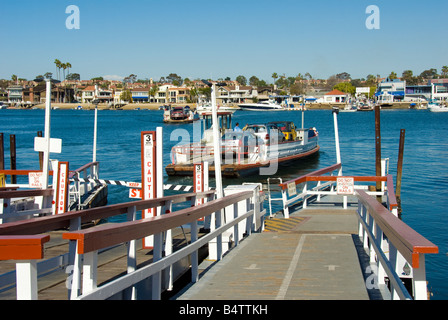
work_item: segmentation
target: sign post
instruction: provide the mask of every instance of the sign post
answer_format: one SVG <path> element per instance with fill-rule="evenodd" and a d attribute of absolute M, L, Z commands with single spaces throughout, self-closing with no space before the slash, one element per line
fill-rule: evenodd
<path fill-rule="evenodd" d="M 55 214 L 61 214 L 67 212 L 67 202 L 68 186 L 69 178 L 68 180 L 69 172 L 69 162 L 58 162 L 58 172 L 56 198 L 56 207 Z"/>
<path fill-rule="evenodd" d="M 337 177 L 337 194 L 342 195 L 344 195 L 343 200 L 343 208 L 346 209 L 347 207 L 347 195 L 353 195 L 354 193 L 354 178 L 352 177 Z"/>
<path fill-rule="evenodd" d="M 203 163 L 199 163 L 201 164 L 195 164 L 194 183 L 194 192 L 198 193 L 199 192 L 204 192 L 204 168 Z M 196 201 L 196 205 L 199 205 L 204 203 L 204 199 L 197 199 Z"/>
<path fill-rule="evenodd" d="M 141 150 L 142 172 L 142 200 L 152 199 L 156 197 L 156 131 L 145 131 L 141 133 Z M 153 248 L 153 236 L 150 236 L 143 239 L 143 247 L 147 249 Z M 154 208 L 151 208 L 143 210 L 142 215 L 143 219 L 155 216 L 155 212 Z"/>

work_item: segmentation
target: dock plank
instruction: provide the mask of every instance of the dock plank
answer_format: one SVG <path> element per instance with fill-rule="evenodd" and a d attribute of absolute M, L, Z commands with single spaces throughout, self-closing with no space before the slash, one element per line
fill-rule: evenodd
<path fill-rule="evenodd" d="M 357 231 L 356 211 L 337 208 L 311 208 L 294 212 L 291 216 L 295 221 L 289 230 L 272 231 L 254 234 L 246 239 L 236 248 L 232 250 L 210 270 L 204 273 L 199 282 L 189 287 L 176 298 L 180 300 L 339 300 L 368 300 L 369 298 L 355 245 L 352 237 Z"/>

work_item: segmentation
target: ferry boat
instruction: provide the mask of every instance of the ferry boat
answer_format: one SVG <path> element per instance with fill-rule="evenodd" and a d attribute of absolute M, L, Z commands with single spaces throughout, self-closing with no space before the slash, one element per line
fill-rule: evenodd
<path fill-rule="evenodd" d="M 232 178 L 237 178 L 249 174 L 254 171 L 263 167 L 268 167 L 274 163 L 279 163 L 296 160 L 312 155 L 319 151 L 318 138 L 319 135 L 316 128 L 297 128 L 294 126 L 288 126 L 294 128 L 294 138 L 285 139 L 276 141 L 272 139 L 266 143 L 264 139 L 258 138 L 250 131 L 235 131 L 228 128 L 221 131 L 222 140 L 220 144 L 222 164 L 221 165 L 221 172 L 223 177 Z M 213 134 L 212 129 L 208 128 L 204 132 L 203 138 L 198 142 L 188 144 L 173 146 L 171 153 L 171 164 L 167 165 L 165 169 L 169 176 L 192 176 L 194 171 L 194 164 L 208 161 L 210 168 L 210 174 L 214 174 L 214 157 Z M 288 131 L 288 137 L 293 135 Z M 228 120 L 224 123 L 231 124 Z"/>
<path fill-rule="evenodd" d="M 242 109 L 240 110 L 257 111 L 279 111 L 288 110 L 282 106 L 277 104 L 270 101 L 260 101 L 262 102 L 254 103 L 248 103 L 238 104 L 238 107 Z"/>
<path fill-rule="evenodd" d="M 189 106 L 182 107 L 180 106 L 173 107 L 169 106 L 164 107 L 163 119 L 164 123 L 190 123 L 194 121 L 199 120 L 199 115 L 195 112 L 191 110 Z"/>

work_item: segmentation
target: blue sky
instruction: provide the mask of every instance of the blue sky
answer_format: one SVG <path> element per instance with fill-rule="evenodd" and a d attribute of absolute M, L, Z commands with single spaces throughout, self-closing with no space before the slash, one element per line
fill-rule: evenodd
<path fill-rule="evenodd" d="M 288 76 L 309 73 L 315 78 L 327 78 L 336 73 L 347 72 L 354 78 L 362 78 L 370 74 L 386 76 L 393 70 L 399 75 L 406 69 L 412 69 L 416 75 L 429 68 L 435 68 L 440 72 L 441 67 L 448 64 L 448 26 L 446 16 L 448 0 L 419 1 L 411 0 L 320 0 L 309 1 L 293 0 L 228 0 L 224 1 L 182 0 L 161 1 L 149 0 L 95 0 L 85 1 L 69 0 L 45 1 L 23 0 L 2 2 L 1 9 L 0 30 L 4 40 L 0 54 L 0 78 L 10 79 L 12 74 L 29 79 L 49 71 L 55 73 L 54 59 L 72 63 L 72 71 L 80 74 L 82 79 L 103 76 L 121 78 L 133 73 L 142 79 L 149 78 L 157 79 L 174 72 L 184 78 L 233 78 L 241 74 L 249 78 L 254 75 L 269 82 L 274 72 Z M 380 30 L 366 29 L 366 7 L 376 5 L 380 10 Z M 76 5 L 80 11 L 80 29 L 66 29 L 66 20 L 70 15 L 65 13 L 68 5 Z"/>

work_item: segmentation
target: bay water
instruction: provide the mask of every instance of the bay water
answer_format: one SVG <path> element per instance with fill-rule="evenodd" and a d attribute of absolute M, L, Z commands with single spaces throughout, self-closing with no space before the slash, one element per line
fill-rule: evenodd
<path fill-rule="evenodd" d="M 400 130 L 406 129 L 401 197 L 402 220 L 439 247 L 439 254 L 427 256 L 426 262 L 428 286 L 434 300 L 448 300 L 448 198 L 445 192 L 448 188 L 448 113 L 433 113 L 426 110 L 400 109 L 381 109 L 381 149 L 383 158 L 389 158 L 389 173 L 396 177 Z M 99 110 L 98 116 L 97 159 L 100 163 L 100 178 L 136 182 L 141 182 L 141 164 L 140 133 L 163 127 L 164 139 L 164 167 L 171 162 L 170 148 L 189 139 L 199 139 L 193 124 L 164 124 L 161 110 Z M 375 112 L 338 113 L 338 122 L 341 154 L 344 175 L 375 175 Z M 69 162 L 70 170 L 74 170 L 91 161 L 93 153 L 94 112 L 86 110 L 58 110 L 51 111 L 51 137 L 62 139 L 62 154 L 52 154 L 51 158 Z M 39 169 L 38 153 L 34 151 L 34 138 L 39 130 L 44 132 L 45 110 L 24 110 L 2 109 L 0 113 L 0 133 L 4 133 L 5 165 L 9 170 L 9 135 L 15 134 L 17 149 L 17 169 Z M 336 163 L 336 158 L 333 115 L 331 110 L 309 110 L 304 113 L 305 127 L 316 127 L 319 133 L 320 151 L 318 155 L 280 167 L 274 177 L 281 177 L 285 181 Z M 248 123 L 261 123 L 280 120 L 290 120 L 301 126 L 303 112 L 295 111 L 261 112 L 237 111 L 232 118 L 232 124 L 239 122 L 241 127 Z M 130 201 L 128 187 L 109 186 L 108 204 Z M 265 184 L 268 176 L 254 175 L 237 179 L 223 179 L 223 186 L 245 182 L 260 182 Z M 183 185 L 193 185 L 192 177 L 168 177 L 165 172 L 164 183 Z M 280 203 L 273 202 L 273 212 L 280 210 Z M 209 183 L 214 187 L 214 179 Z"/>

